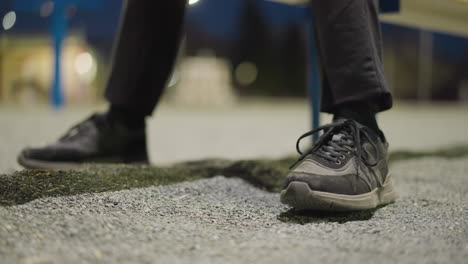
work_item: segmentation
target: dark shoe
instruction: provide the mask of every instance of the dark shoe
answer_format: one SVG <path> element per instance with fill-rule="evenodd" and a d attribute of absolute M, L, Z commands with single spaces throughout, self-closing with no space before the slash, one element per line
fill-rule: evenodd
<path fill-rule="evenodd" d="M 27 148 L 22 151 L 18 157 L 18 163 L 27 168 L 40 169 L 64 169 L 76 167 L 83 163 L 93 162 L 130 163 L 148 163 L 148 159 L 146 145 L 146 134 L 144 128 L 140 129 L 132 130 L 116 122 L 109 121 L 105 114 L 94 114 L 89 118 L 73 127 L 61 138 L 56 142 L 41 148 Z"/>
<path fill-rule="evenodd" d="M 388 143 L 370 129 L 352 120 L 341 119 L 331 124 L 323 126 L 301 136 L 298 140 L 296 146 L 301 156 L 296 163 L 292 166 L 281 194 L 281 201 L 299 210 L 347 211 L 373 209 L 381 205 L 395 202 L 396 196 L 388 168 Z M 309 152 L 302 153 L 299 148 L 300 140 L 322 130 L 324 133 Z"/>

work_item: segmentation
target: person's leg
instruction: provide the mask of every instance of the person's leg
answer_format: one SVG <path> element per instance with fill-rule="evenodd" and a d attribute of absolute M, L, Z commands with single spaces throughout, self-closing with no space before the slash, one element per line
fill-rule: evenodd
<path fill-rule="evenodd" d="M 142 123 L 145 117 L 150 115 L 154 109 L 164 89 L 173 67 L 178 50 L 183 26 L 186 0 L 157 1 L 149 0 L 127 0 L 124 17 L 115 51 L 114 63 L 105 94 L 111 106 L 110 114 L 118 118 L 122 117 L 132 123 Z"/>
<path fill-rule="evenodd" d="M 25 148 L 18 157 L 18 162 L 26 168 L 68 168 L 77 166 L 85 162 L 101 162 L 148 163 L 148 157 L 146 147 L 145 117 L 151 114 L 158 101 L 172 70 L 181 37 L 186 0 L 159 1 L 147 0 L 127 0 L 119 36 L 117 40 L 114 61 L 112 70 L 105 94 L 110 104 L 109 112 L 102 114 L 96 114 L 75 126 L 56 142 L 40 148 Z"/>
<path fill-rule="evenodd" d="M 337 117 L 343 117 L 357 119 L 372 128 L 376 128 L 375 113 L 392 108 L 392 97 L 384 76 L 382 60 L 382 42 L 378 14 L 378 0 L 332 0 L 330 1 L 311 1 L 313 15 L 323 76 L 322 111 L 334 114 Z"/>
<path fill-rule="evenodd" d="M 305 134 L 299 138 L 298 143 L 303 138 L 323 130 L 323 134 L 313 148 L 304 153 L 297 149 L 301 156 L 291 169 L 281 194 L 281 201 L 298 209 L 311 209 L 341 211 L 371 209 L 394 201 L 396 197 L 388 171 L 387 154 L 388 144 L 378 126 L 375 117 L 375 113 L 392 108 L 392 98 L 383 74 L 381 53 L 382 47 L 376 1 L 368 0 L 334 0 L 320 1 L 312 0 L 311 4 L 314 16 L 323 81 L 322 94 L 322 111 L 334 114 L 334 122 L 319 129 Z"/>

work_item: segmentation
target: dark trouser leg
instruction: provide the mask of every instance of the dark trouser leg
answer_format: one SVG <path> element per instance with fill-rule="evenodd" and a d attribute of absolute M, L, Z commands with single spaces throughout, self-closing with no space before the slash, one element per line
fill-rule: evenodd
<path fill-rule="evenodd" d="M 383 72 L 382 57 L 382 43 L 379 22 L 377 15 L 378 11 L 378 5 L 376 1 L 370 0 L 312 0 L 311 5 L 313 10 L 321 67 L 323 73 L 322 106 L 322 111 L 333 113 L 337 110 L 348 105 L 359 105 L 363 103 L 370 106 L 375 113 L 392 107 L 392 97 L 387 85 Z"/>
<path fill-rule="evenodd" d="M 178 49 L 182 31 L 186 0 L 127 0 L 125 10 L 115 51 L 114 63 L 105 93 L 107 100 L 114 106 L 147 116 L 151 114 L 160 97 L 172 70 Z"/>

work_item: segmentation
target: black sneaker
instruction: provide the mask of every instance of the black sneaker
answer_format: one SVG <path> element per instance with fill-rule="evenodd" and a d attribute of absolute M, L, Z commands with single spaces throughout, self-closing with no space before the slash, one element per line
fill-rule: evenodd
<path fill-rule="evenodd" d="M 388 143 L 370 129 L 352 120 L 341 119 L 304 134 L 298 139 L 296 147 L 301 156 L 292 166 L 281 194 L 281 201 L 299 210 L 344 211 L 348 211 L 372 209 L 395 201 L 396 195 L 388 168 Z M 302 153 L 299 146 L 300 140 L 323 130 L 324 132 L 310 151 Z"/>
<path fill-rule="evenodd" d="M 73 127 L 61 138 L 56 142 L 41 148 L 27 148 L 22 151 L 18 157 L 18 163 L 27 168 L 38 169 L 63 169 L 74 168 L 83 163 L 93 162 L 106 163 L 148 163 L 148 158 L 146 146 L 146 137 L 145 128 L 132 130 L 114 121 L 109 121 L 105 114 L 94 114 L 89 118 Z"/>

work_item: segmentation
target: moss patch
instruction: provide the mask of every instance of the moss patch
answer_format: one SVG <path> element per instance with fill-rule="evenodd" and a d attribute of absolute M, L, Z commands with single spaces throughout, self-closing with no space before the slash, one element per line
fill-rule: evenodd
<path fill-rule="evenodd" d="M 84 193 L 93 193 L 171 184 L 185 181 L 189 181 L 221 175 L 228 177 L 240 177 L 260 188 L 274 192 L 280 191 L 289 166 L 297 158 L 293 156 L 278 160 L 247 160 L 243 161 L 209 160 L 180 163 L 168 168 L 160 168 L 147 166 L 125 165 L 108 165 L 90 164 L 76 170 L 59 170 L 55 171 L 43 170 L 25 170 L 6 175 L 0 175 L 0 205 L 4 206 L 22 204 L 42 197 L 72 195 Z M 391 153 L 390 162 L 433 156 L 448 158 L 456 158 L 468 155 L 468 146 L 453 148 L 430 152 L 422 152 L 400 151 Z"/>
<path fill-rule="evenodd" d="M 395 151 L 390 154 L 390 162 L 393 162 L 403 160 L 423 158 L 430 157 L 437 157 L 450 159 L 463 157 L 468 155 L 468 146 L 462 146 L 458 146 L 449 148 L 426 152 L 416 151 Z"/>
<path fill-rule="evenodd" d="M 147 166 L 111 165 L 86 165 L 82 169 L 72 170 L 59 170 L 55 171 L 43 170 L 27 170 L 19 171 L 9 175 L 4 175 L 0 176 L 0 205 L 10 205 L 21 204 L 41 197 L 71 195 L 85 193 L 92 193 L 108 191 L 115 191 L 125 189 L 171 184 L 184 181 L 189 181 L 209 177 L 216 173 L 215 169 L 207 167 L 203 168 L 155 168 Z"/>

